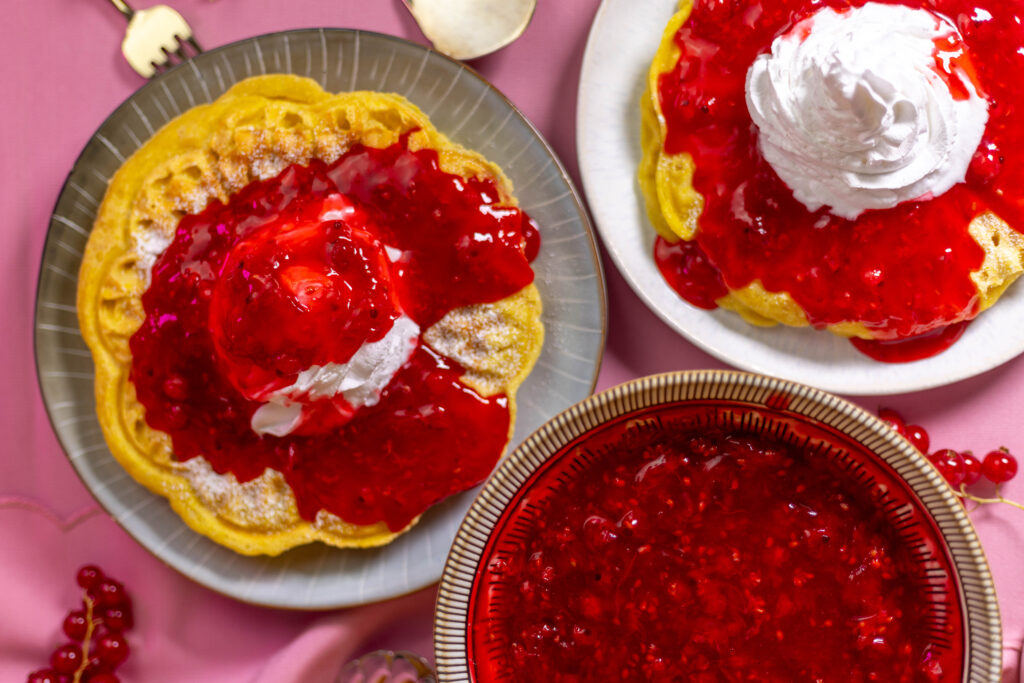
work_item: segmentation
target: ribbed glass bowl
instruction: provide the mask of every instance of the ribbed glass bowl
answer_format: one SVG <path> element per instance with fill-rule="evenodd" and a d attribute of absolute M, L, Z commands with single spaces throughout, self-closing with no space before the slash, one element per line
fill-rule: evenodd
<path fill-rule="evenodd" d="M 436 677 L 428 662 L 424 658 L 409 652 L 381 650 L 369 653 L 347 663 L 342 669 L 335 683 L 436 683 Z"/>
<path fill-rule="evenodd" d="M 545 516 L 547 497 L 559 497 L 563 484 L 601 454 L 602 435 L 620 433 L 614 429 L 658 430 L 663 420 L 685 415 L 687 429 L 719 428 L 769 437 L 797 448 L 810 458 L 829 458 L 869 491 L 883 518 L 915 559 L 929 564 L 915 578 L 927 594 L 941 593 L 925 619 L 929 633 L 946 633 L 932 642 L 948 650 L 963 645 L 965 669 L 961 680 L 976 683 L 999 683 L 1001 667 L 1001 627 L 997 600 L 987 562 L 972 525 L 959 500 L 932 465 L 910 443 L 875 416 L 838 397 L 810 387 L 764 376 L 730 371 L 699 371 L 660 375 L 639 379 L 590 397 L 549 421 L 528 438 L 493 474 L 475 500 L 457 534 L 444 571 L 435 613 L 435 649 L 439 683 L 519 683 L 513 667 L 497 653 L 490 656 L 497 678 L 477 678 L 473 644 L 474 623 L 486 625 L 501 615 L 487 611 L 488 602 L 480 596 L 496 596 L 490 604 L 502 610 L 519 598 L 505 596 L 499 583 L 487 578 L 491 567 L 509 565 L 516 547 Z M 962 624 L 952 623 L 941 606 L 958 603 L 963 616 Z M 488 641 L 488 653 L 502 650 L 494 639 Z M 671 618 L 686 619 L 686 614 L 677 612 Z"/>

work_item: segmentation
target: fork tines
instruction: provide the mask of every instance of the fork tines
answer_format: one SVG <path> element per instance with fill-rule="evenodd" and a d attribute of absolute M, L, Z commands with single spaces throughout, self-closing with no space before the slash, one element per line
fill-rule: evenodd
<path fill-rule="evenodd" d="M 184 37 L 176 35 L 175 39 L 178 47 L 172 51 L 165 45 L 161 47 L 161 51 L 165 58 L 162 62 L 152 61 L 151 65 L 154 71 L 154 75 L 162 73 L 179 63 L 183 62 L 203 51 L 199 44 L 193 36 Z"/>
<path fill-rule="evenodd" d="M 202 51 L 189 25 L 177 11 L 165 5 L 158 5 L 135 12 L 121 0 L 116 0 L 122 12 L 130 19 L 122 45 L 122 53 L 135 71 L 144 77 L 149 78 L 168 69 L 178 63 L 183 62 Z"/>

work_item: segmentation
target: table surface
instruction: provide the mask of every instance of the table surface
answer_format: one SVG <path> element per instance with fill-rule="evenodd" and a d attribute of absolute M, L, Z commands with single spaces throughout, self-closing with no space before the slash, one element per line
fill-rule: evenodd
<path fill-rule="evenodd" d="M 0 281 L 7 295 L 0 299 L 0 328 L 11 333 L 0 357 L 0 429 L 9 436 L 0 465 L 0 567 L 0 680 L 14 682 L 42 665 L 60 639 L 61 619 L 79 600 L 73 577 L 80 564 L 96 563 L 127 585 L 135 599 L 137 623 L 129 638 L 133 653 L 119 672 L 125 681 L 326 682 L 344 659 L 381 647 L 429 652 L 434 587 L 388 603 L 329 613 L 299 613 L 270 610 L 237 603 L 190 582 L 141 549 L 98 506 L 76 477 L 51 431 L 37 386 L 32 358 L 32 316 L 38 268 L 51 208 L 76 156 L 106 115 L 143 83 L 119 55 L 123 18 L 103 0 L 36 0 L 8 4 L 8 57 L 0 63 L 0 79 L 9 93 L 0 114 L 0 199 L 5 223 L 0 230 Z M 600 0 L 540 0 L 535 17 L 522 39 L 498 53 L 472 63 L 515 103 L 546 137 L 578 182 L 575 148 L 575 98 L 585 41 Z M 854 400 L 870 410 L 887 404 L 928 429 L 934 446 L 985 452 L 1000 445 L 1024 455 L 1020 400 L 1024 399 L 1024 357 L 980 376 L 948 387 L 893 397 L 859 397 Z M 266 32 L 322 26 L 368 29 L 426 42 L 397 0 L 172 0 L 207 48 Z M 671 331 L 644 306 L 606 259 L 609 301 L 609 339 L 597 389 L 651 373 L 724 366 Z M 1018 666 L 1024 629 L 1024 511 L 992 504 L 970 513 L 990 559 L 1003 614 L 1006 682 L 1020 682 Z M 1009 497 L 1024 498 L 1024 475 L 1005 489 Z"/>

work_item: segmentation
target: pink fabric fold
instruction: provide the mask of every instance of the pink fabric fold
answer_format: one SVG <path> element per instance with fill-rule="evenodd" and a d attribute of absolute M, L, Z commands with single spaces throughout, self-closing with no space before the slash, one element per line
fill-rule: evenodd
<path fill-rule="evenodd" d="M 432 587 L 410 595 L 370 607 L 357 608 L 326 616 L 314 622 L 297 638 L 268 661 L 253 683 L 277 683 L 281 681 L 303 681 L 309 683 L 331 683 L 346 662 L 378 650 L 405 650 L 432 659 L 432 612 L 437 590 Z"/>

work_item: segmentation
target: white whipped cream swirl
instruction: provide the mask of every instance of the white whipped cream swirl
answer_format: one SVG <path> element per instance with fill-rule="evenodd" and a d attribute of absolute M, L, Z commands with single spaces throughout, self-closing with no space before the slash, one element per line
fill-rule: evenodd
<path fill-rule="evenodd" d="M 970 95 L 965 99 L 956 99 L 936 70 L 936 41 L 958 33 L 951 21 L 928 11 L 901 6 L 872 3 L 838 13 L 826 7 L 774 40 L 770 54 L 761 54 L 747 72 L 746 93 L 748 110 L 759 131 L 759 150 L 798 199 L 812 212 L 826 205 L 837 216 L 852 220 L 865 210 L 890 208 L 904 201 L 938 196 L 964 180 L 970 161 L 982 138 L 988 118 L 988 103 L 979 95 L 967 74 L 956 73 Z"/>

